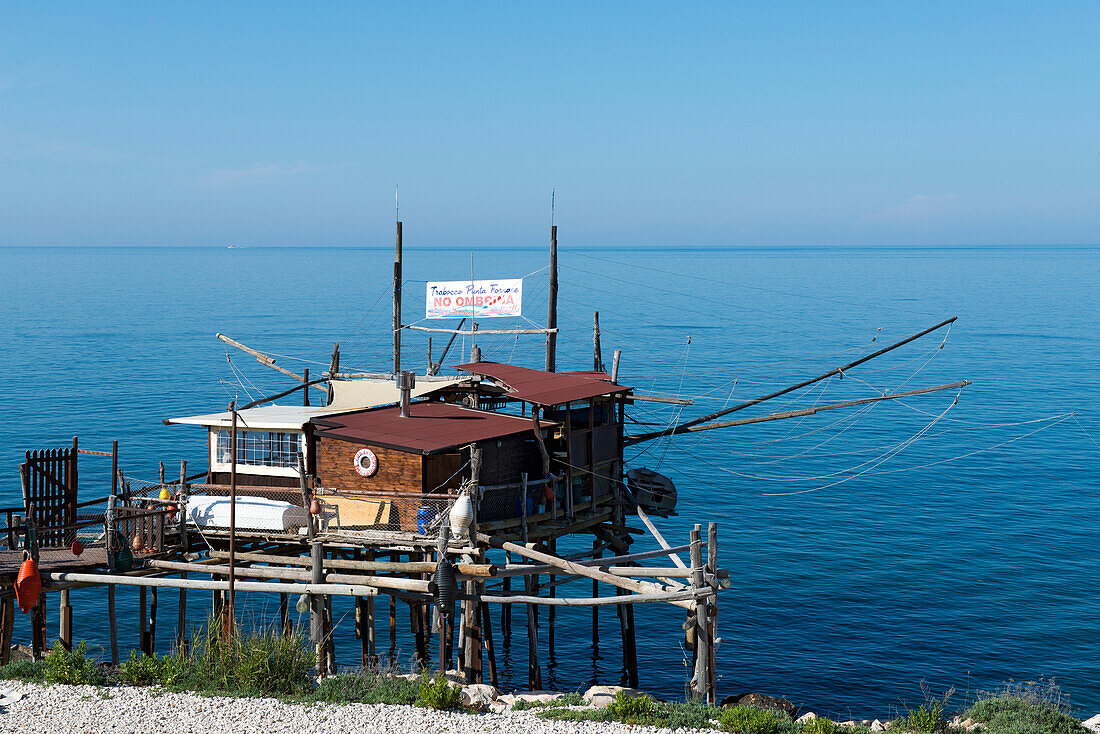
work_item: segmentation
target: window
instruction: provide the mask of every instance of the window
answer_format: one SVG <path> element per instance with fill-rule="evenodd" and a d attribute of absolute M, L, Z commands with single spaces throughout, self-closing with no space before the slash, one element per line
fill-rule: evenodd
<path fill-rule="evenodd" d="M 302 450 L 302 433 L 292 433 L 252 431 L 239 431 L 237 437 L 237 464 L 246 466 L 297 467 L 297 453 Z M 232 463 L 230 430 L 219 430 L 217 437 L 216 455 L 218 464 L 228 464 Z"/>

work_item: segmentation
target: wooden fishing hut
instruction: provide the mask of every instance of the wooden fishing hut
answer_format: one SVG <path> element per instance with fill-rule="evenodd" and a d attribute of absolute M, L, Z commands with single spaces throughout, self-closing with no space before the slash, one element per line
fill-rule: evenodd
<path fill-rule="evenodd" d="M 0 661 L 10 648 L 15 596 L 31 612 L 34 653 L 45 650 L 45 594 L 60 592 L 60 640 L 72 646 L 70 588 L 106 587 L 112 662 L 119 662 L 115 587 L 139 588 L 139 650 L 151 653 L 155 647 L 158 588 L 179 590 L 176 644 L 185 644 L 187 592 L 212 591 L 214 612 L 233 625 L 237 617 L 236 592 L 279 594 L 279 621 L 290 629 L 290 604 L 307 613 L 321 675 L 334 669 L 332 597 L 353 596 L 363 664 L 377 660 L 377 596 L 387 596 L 391 657 L 395 649 L 399 605 L 407 607 L 417 660 L 425 666 L 435 638 L 440 669 L 460 668 L 469 682 L 481 682 L 484 651 L 490 680 L 496 682 L 492 605 L 500 607 L 500 625 L 510 631 L 513 604 L 526 608 L 529 686 L 541 688 L 539 606 L 547 607 L 545 633 L 554 645 L 554 611 L 561 606 L 591 608 L 594 644 L 600 607 L 612 605 L 618 613 L 626 682 L 638 684 L 633 618 L 636 604 L 664 602 L 685 611 L 685 647 L 691 651 L 690 686 L 693 695 L 716 701 L 715 645 L 719 589 L 729 587 L 729 573 L 719 566 L 717 524 L 695 525 L 686 544 L 670 545 L 650 518 L 675 513 L 676 491 L 669 480 L 639 466 L 627 470 L 625 447 L 665 436 L 777 420 L 966 386 L 966 381 L 739 419 L 717 419 L 838 375 L 954 322 L 947 320 L 812 379 L 669 427 L 626 436 L 625 409 L 639 400 L 691 405 L 690 399 L 638 394 L 618 381 L 618 351 L 609 374 L 604 369 L 595 317 L 592 370 L 557 371 L 557 227 L 551 228 L 550 281 L 546 328 L 509 330 L 445 329 L 403 323 L 401 316 L 401 225 L 398 221 L 394 269 L 393 370 L 385 374 L 342 373 L 337 344 L 328 370 L 315 380 L 278 366 L 275 358 L 219 334 L 219 338 L 294 380 L 295 387 L 225 412 L 165 420 L 205 428 L 208 466 L 192 476 L 181 461 L 178 479 L 143 481 L 119 467 L 117 443 L 110 452 L 63 448 L 29 453 L 21 469 L 24 504 L 5 511 L 7 550 L 0 550 Z M 476 346 L 454 376 L 438 375 L 456 335 L 536 334 L 547 340 L 543 370 L 486 361 Z M 451 335 L 443 354 L 422 376 L 401 369 L 401 334 L 408 330 Z M 107 495 L 81 501 L 77 498 L 77 453 L 112 457 L 111 486 Z M 26 555 L 38 560 L 42 592 L 32 596 L 19 571 Z M 591 580 L 592 594 L 562 596 L 565 583 Z M 632 540 L 645 534 L 655 548 L 632 553 Z M 300 390 L 302 406 L 276 403 Z M 572 552 L 558 554 L 558 542 L 568 540 Z M 317 392 L 324 393 L 323 405 L 310 405 Z M 627 525 L 636 516 L 646 531 Z"/>

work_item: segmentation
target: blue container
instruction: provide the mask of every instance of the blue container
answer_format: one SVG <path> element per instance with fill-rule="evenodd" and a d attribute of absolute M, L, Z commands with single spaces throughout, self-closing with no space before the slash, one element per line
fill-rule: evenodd
<path fill-rule="evenodd" d="M 427 529 L 436 515 L 435 509 L 429 506 L 422 506 L 418 509 L 416 517 L 418 534 L 427 534 Z"/>

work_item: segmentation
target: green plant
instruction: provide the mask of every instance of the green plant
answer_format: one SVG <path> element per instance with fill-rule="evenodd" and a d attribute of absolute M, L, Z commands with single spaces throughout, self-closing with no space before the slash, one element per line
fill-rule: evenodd
<path fill-rule="evenodd" d="M 614 701 L 607 707 L 608 713 L 617 720 L 623 721 L 628 723 L 641 722 L 645 721 L 655 713 L 656 705 L 653 699 L 649 696 L 644 694 L 632 696 L 621 690 L 616 692 Z"/>
<path fill-rule="evenodd" d="M 928 683 L 922 680 L 920 686 L 924 701 L 915 709 L 908 709 L 905 724 L 909 729 L 917 734 L 932 734 L 945 731 L 947 727 L 946 712 L 948 703 L 954 692 L 954 688 L 950 688 L 943 694 L 942 698 L 934 696 Z"/>
<path fill-rule="evenodd" d="M 44 680 L 45 674 L 45 662 L 41 660 L 37 661 L 25 660 L 16 660 L 0 667 L 0 679 L 7 680 L 21 680 L 31 682 L 38 682 Z"/>
<path fill-rule="evenodd" d="M 1008 682 L 995 691 L 983 691 L 978 693 L 978 701 L 963 715 L 984 724 L 986 734 L 1084 734 L 1085 730 L 1076 719 L 1069 714 L 1071 710 L 1068 698 L 1053 680 L 1042 679 L 1023 683 Z"/>
<path fill-rule="evenodd" d="M 441 670 L 433 679 L 425 675 L 420 684 L 417 699 L 417 705 L 440 710 L 461 708 L 462 693 L 460 688 L 452 686 Z"/>
<path fill-rule="evenodd" d="M 801 734 L 835 734 L 838 729 L 837 725 L 827 718 L 821 717 L 817 717 L 802 724 Z"/>
<path fill-rule="evenodd" d="M 106 676 L 95 661 L 86 655 L 86 643 L 82 640 L 74 651 L 67 651 L 58 639 L 54 644 L 52 649 L 45 659 L 43 677 L 46 682 L 75 685 L 105 685 L 108 681 Z"/>
<path fill-rule="evenodd" d="M 148 685 L 156 683 L 164 683 L 165 673 L 168 658 L 158 658 L 155 654 L 151 656 L 132 651 L 130 657 L 119 666 L 118 676 L 122 681 L 135 685 Z"/>
<path fill-rule="evenodd" d="M 725 730 L 742 734 L 776 734 L 778 727 L 778 721 L 773 713 L 756 708 L 744 706 L 737 706 L 723 709 L 719 715 L 719 721 Z"/>

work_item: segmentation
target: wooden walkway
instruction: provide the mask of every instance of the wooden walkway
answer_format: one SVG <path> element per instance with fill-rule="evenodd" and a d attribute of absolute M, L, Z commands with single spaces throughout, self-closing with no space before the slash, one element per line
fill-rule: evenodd
<path fill-rule="evenodd" d="M 94 569 L 106 566 L 106 550 L 101 547 L 85 548 L 81 556 L 77 557 L 67 548 L 53 548 L 41 549 L 39 553 L 39 565 L 40 573 L 53 572 L 68 572 Z M 0 549 L 0 585 L 8 589 L 14 582 L 24 558 L 23 550 Z"/>

